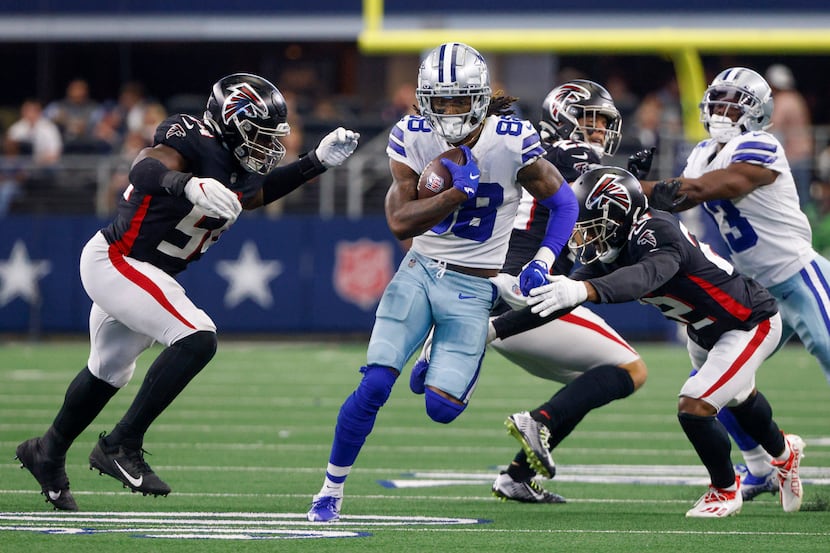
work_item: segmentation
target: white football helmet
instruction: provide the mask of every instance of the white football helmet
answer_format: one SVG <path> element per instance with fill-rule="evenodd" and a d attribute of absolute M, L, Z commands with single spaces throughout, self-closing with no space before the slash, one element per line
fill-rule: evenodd
<path fill-rule="evenodd" d="M 734 67 L 725 70 L 716 76 L 707 89 L 700 104 L 701 120 L 712 138 L 718 142 L 724 143 L 744 132 L 762 130 L 769 128 L 773 107 L 773 100 L 770 86 L 762 76 L 751 69 L 740 67 Z M 735 121 L 732 118 L 736 112 L 740 114 Z"/>
<path fill-rule="evenodd" d="M 486 116 L 491 97 L 489 73 L 485 60 L 476 49 L 461 43 L 445 43 L 432 50 L 422 62 L 419 70 L 416 96 L 421 114 L 428 119 L 433 129 L 450 143 L 458 143 L 466 137 L 482 123 Z M 470 97 L 470 111 L 457 114 L 443 114 L 434 109 L 432 100 L 437 97 L 447 98 L 462 97 Z"/>

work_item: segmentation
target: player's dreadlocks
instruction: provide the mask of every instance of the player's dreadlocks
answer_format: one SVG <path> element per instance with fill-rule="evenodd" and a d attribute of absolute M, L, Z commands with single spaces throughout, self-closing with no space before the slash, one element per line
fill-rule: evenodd
<path fill-rule="evenodd" d="M 501 95 L 495 95 L 503 93 L 499 89 L 492 97 L 487 111 L 487 115 L 511 115 L 515 113 L 515 110 L 511 107 L 514 102 L 518 101 L 517 97 Z"/>

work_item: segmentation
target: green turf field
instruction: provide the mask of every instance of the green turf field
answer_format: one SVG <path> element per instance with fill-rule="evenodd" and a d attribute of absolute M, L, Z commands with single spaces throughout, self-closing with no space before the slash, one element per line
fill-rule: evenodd
<path fill-rule="evenodd" d="M 114 480 L 88 470 L 87 457 L 100 431 L 109 431 L 129 404 L 156 349 L 142 356 L 134 381 L 116 397 L 70 451 L 66 466 L 81 513 L 71 514 L 51 512 L 33 478 L 13 460 L 16 444 L 45 430 L 56 413 L 67 385 L 87 359 L 86 343 L 0 344 L 0 552 L 114 551 L 118 552 L 359 551 L 423 551 L 702 552 L 818 552 L 830 549 L 830 388 L 814 360 L 799 347 L 788 347 L 766 363 L 758 376 L 758 384 L 770 400 L 780 427 L 805 438 L 807 446 L 801 472 L 806 482 L 803 512 L 785 515 L 772 495 L 745 504 L 741 515 L 723 520 L 688 520 L 683 514 L 705 490 L 707 479 L 675 416 L 676 394 L 689 368 L 683 347 L 639 345 L 650 371 L 649 382 L 632 397 L 592 412 L 554 454 L 560 474 L 545 485 L 569 499 L 565 505 L 530 505 L 500 502 L 489 494 L 497 470 L 511 461 L 518 447 L 502 425 L 506 416 L 546 400 L 559 386 L 525 374 L 492 351 L 485 360 L 481 381 L 469 408 L 460 419 L 446 426 L 431 422 L 424 413 L 421 397 L 409 393 L 407 372 L 398 383 L 348 481 L 341 523 L 325 525 L 306 523 L 304 513 L 321 483 L 339 405 L 357 384 L 366 344 L 235 342 L 221 340 L 216 358 L 152 427 L 145 440 L 149 463 L 174 489 L 167 499 L 128 493 Z"/>

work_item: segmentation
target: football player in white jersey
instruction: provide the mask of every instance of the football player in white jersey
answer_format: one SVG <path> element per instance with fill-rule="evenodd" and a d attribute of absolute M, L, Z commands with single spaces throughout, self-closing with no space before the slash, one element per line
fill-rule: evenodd
<path fill-rule="evenodd" d="M 424 395 L 427 415 L 436 422 L 449 423 L 463 412 L 475 387 L 484 353 L 490 312 L 499 293 L 489 278 L 496 276 L 504 263 L 513 222 L 523 187 L 555 213 L 533 261 L 522 274 L 530 288 L 546 282 L 545 276 L 570 234 L 578 210 L 572 190 L 552 164 L 545 159 L 540 137 L 530 122 L 510 117 L 513 97 L 492 96 L 487 65 L 480 53 L 463 43 L 444 43 L 430 52 L 420 66 L 416 94 L 420 114 L 403 117 L 391 130 L 387 149 L 393 181 L 387 194 L 385 206 L 388 225 L 398 240 L 412 239 L 412 245 L 380 300 L 360 384 L 340 408 L 322 490 L 315 495 L 307 519 L 324 522 L 339 520 L 345 481 L 376 419 L 405 363 L 423 343 L 432 326 L 434 330 L 430 368 L 409 384 L 415 392 Z M 418 199 L 417 186 L 420 173 L 434 158 L 455 146 L 463 148 L 467 162 L 460 166 L 444 158 L 441 162 L 452 174 L 452 187 L 432 197 Z"/>
<path fill-rule="evenodd" d="M 667 181 L 643 183 L 654 207 L 671 211 L 681 211 L 699 204 L 714 220 L 731 253 L 731 261 L 737 269 L 765 286 L 777 300 L 784 324 L 781 346 L 795 333 L 811 354 L 815 356 L 830 382 L 830 262 L 815 251 L 811 244 L 812 233 L 808 220 L 800 210 L 796 188 L 784 150 L 779 141 L 767 131 L 773 109 L 773 101 L 770 86 L 756 71 L 742 67 L 732 67 L 718 74 L 707 89 L 700 105 L 702 121 L 711 138 L 700 142 L 691 153 L 681 177 Z M 743 452 L 747 467 L 742 488 L 746 500 L 760 493 L 777 489 L 769 459 L 758 445 L 741 431 L 739 425 L 721 418 Z"/>

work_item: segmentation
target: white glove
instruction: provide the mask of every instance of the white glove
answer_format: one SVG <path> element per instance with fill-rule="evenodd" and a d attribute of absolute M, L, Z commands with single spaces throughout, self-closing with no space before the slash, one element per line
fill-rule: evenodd
<path fill-rule="evenodd" d="M 342 164 L 355 150 L 358 144 L 360 134 L 354 131 L 339 127 L 324 137 L 315 150 L 315 154 L 318 160 L 327 168 L 338 166 Z"/>
<path fill-rule="evenodd" d="M 203 209 L 211 215 L 234 222 L 242 210 L 242 206 L 236 194 L 214 178 L 193 177 L 185 184 L 184 194 L 189 201 Z"/>
<path fill-rule="evenodd" d="M 496 330 L 493 323 L 493 318 L 491 318 L 488 324 L 488 330 L 486 340 L 486 344 L 489 344 L 497 338 Z"/>
<path fill-rule="evenodd" d="M 531 311 L 544 318 L 556 311 L 578 305 L 586 301 L 588 292 L 585 283 L 573 280 L 561 275 L 548 276 L 549 283 L 531 290 L 526 303 L 532 306 Z"/>
<path fill-rule="evenodd" d="M 494 277 L 488 278 L 496 287 L 501 298 L 514 310 L 519 310 L 527 306 L 527 297 L 524 296 L 521 291 L 518 277 L 505 273 L 499 273 Z"/>

